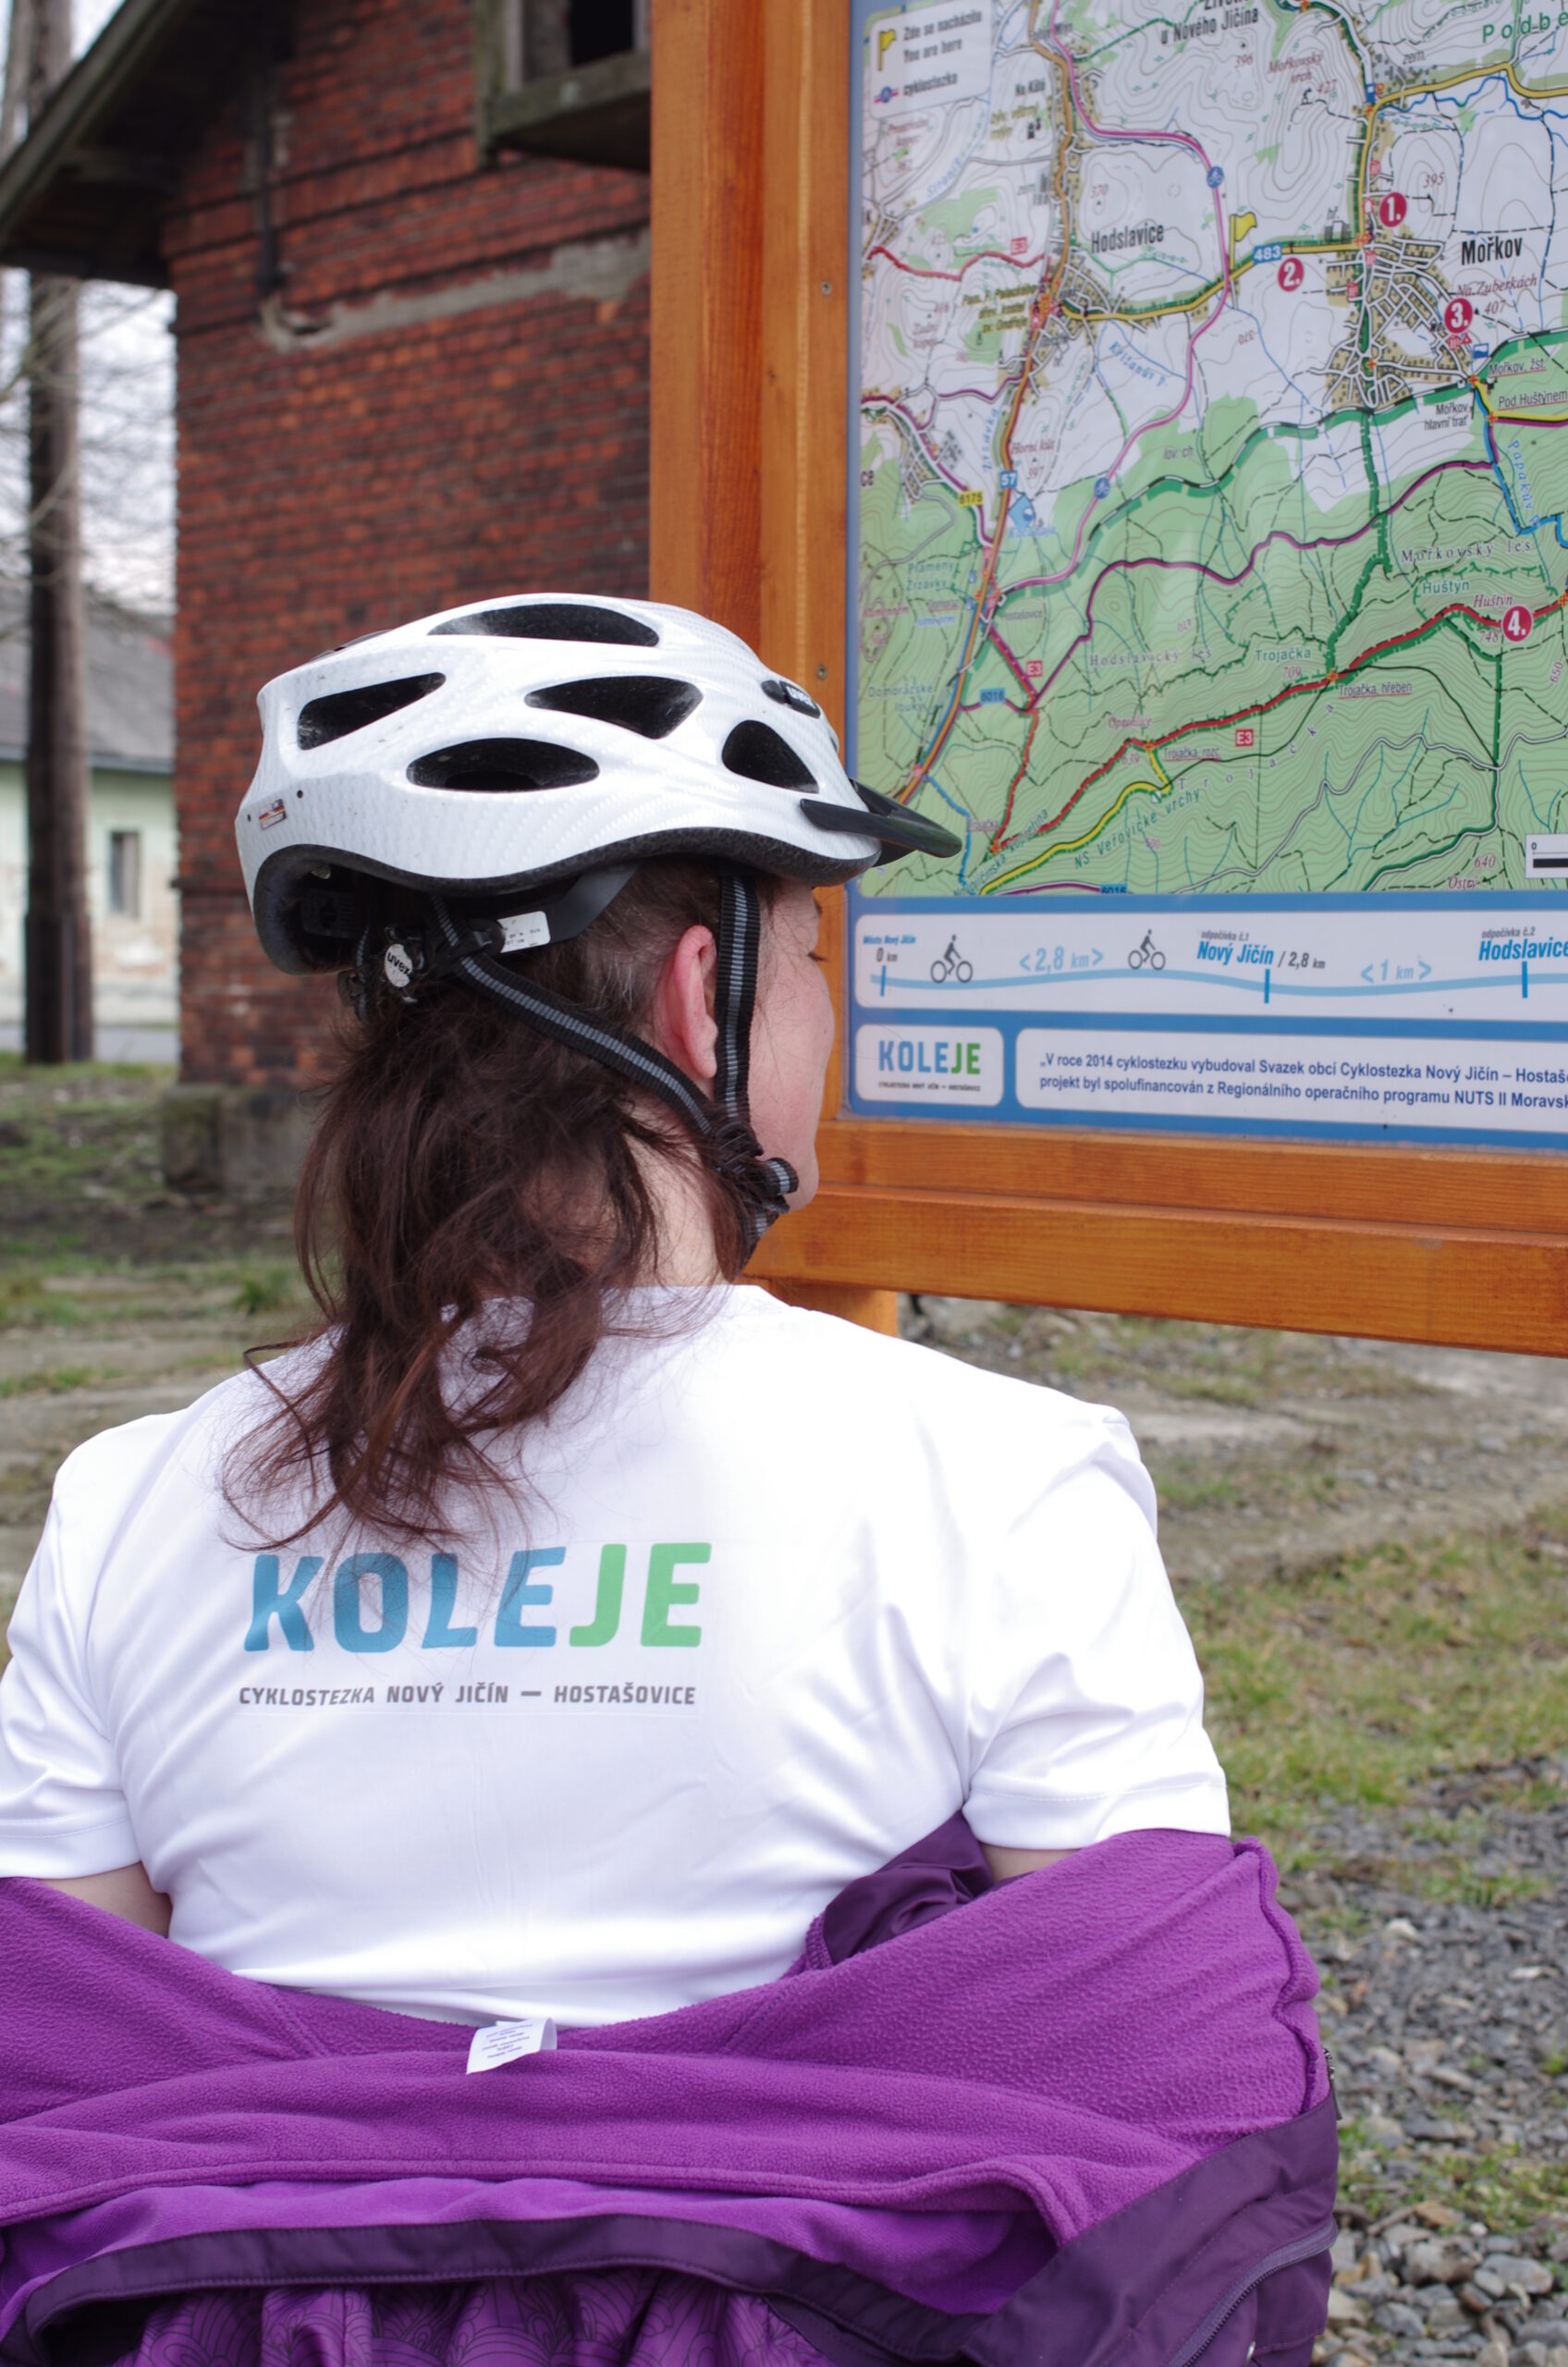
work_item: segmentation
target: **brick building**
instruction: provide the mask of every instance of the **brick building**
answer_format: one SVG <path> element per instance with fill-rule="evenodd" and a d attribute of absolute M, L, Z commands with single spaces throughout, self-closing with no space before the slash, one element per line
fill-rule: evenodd
<path fill-rule="evenodd" d="M 270 971 L 251 930 L 233 846 L 233 816 L 256 759 L 255 690 L 264 679 L 322 648 L 427 608 L 523 587 L 566 585 L 640 595 L 647 575 L 648 77 L 645 22 L 629 0 L 300 0 L 276 8 L 225 0 L 126 0 L 0 175 L 0 262 L 173 288 L 178 342 L 178 567 L 175 784 L 180 850 L 183 1074 L 187 1082 L 288 1086 L 309 1081 L 319 1057 L 321 995 Z"/>

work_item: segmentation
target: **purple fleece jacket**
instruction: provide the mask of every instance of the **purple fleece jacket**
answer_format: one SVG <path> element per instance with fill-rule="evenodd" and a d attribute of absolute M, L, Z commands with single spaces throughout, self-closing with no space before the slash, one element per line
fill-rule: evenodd
<path fill-rule="evenodd" d="M 558 2050 L 467 2076 L 468 2030 L 251 1982 L 36 1883 L 0 1885 L 5 2042 L 0 2069 L 0 2223 L 11 2238 L 0 2282 L 0 2336 L 18 2361 L 57 2296 L 165 2290 L 173 2243 L 191 2284 L 236 2281 L 260 2230 L 293 2229 L 292 2277 L 320 2260 L 307 2237 L 328 2229 L 349 2269 L 380 2277 L 418 2253 L 417 2231 L 440 2222 L 447 2264 L 455 2225 L 517 2230 L 515 2267 L 655 2258 L 759 2291 L 780 2283 L 808 2297 L 814 2341 L 829 2321 L 876 2347 L 877 2309 L 943 2312 L 971 2358 L 1043 2356 L 1023 2323 L 1047 2287 L 1060 2324 L 1080 2254 L 1100 2300 L 1120 2276 L 1152 2287 L 1144 2311 L 1201 2324 L 1256 2261 L 1277 2278 L 1329 2240 L 1334 2151 L 1325 2062 L 1310 2003 L 1317 1981 L 1259 1845 L 1191 1834 L 1132 1833 L 996 1889 L 960 1819 L 832 1904 L 785 1980 L 652 2019 L 562 2034 Z M 379 2230 L 384 2253 L 344 2251 L 348 2228 Z"/>

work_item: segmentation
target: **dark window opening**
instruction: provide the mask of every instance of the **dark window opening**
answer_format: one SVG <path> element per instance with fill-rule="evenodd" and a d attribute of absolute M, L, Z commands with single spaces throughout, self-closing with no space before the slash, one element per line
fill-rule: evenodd
<path fill-rule="evenodd" d="M 510 149 L 645 173 L 649 170 L 651 63 L 649 20 L 651 0 L 474 0 L 476 88 L 480 147 L 485 157 Z"/>
<path fill-rule="evenodd" d="M 111 914 L 133 918 L 141 917 L 141 833 L 138 830 L 111 830 L 108 835 L 107 908 Z"/>
<path fill-rule="evenodd" d="M 584 65 L 608 55 L 622 54 L 636 46 L 635 7 L 632 0 L 573 0 L 569 11 L 569 34 L 571 66 Z"/>
<path fill-rule="evenodd" d="M 502 42 L 505 75 L 511 88 L 548 79 L 603 59 L 647 48 L 647 0 L 503 0 Z"/>

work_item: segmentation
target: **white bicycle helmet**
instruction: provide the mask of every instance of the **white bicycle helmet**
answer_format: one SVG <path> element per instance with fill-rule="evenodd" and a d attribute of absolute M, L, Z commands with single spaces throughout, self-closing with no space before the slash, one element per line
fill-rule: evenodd
<path fill-rule="evenodd" d="M 746 1074 L 758 939 L 758 907 L 748 872 L 835 884 L 909 851 L 954 854 L 962 843 L 940 825 L 850 780 L 833 732 L 808 693 L 769 671 L 740 638 L 687 609 L 596 595 L 537 595 L 458 607 L 362 639 L 273 680 L 260 693 L 263 752 L 236 828 L 255 926 L 269 958 L 286 971 L 363 972 L 369 961 L 398 993 L 454 971 L 529 1023 L 660 1094 L 711 1148 L 722 1134 L 731 1171 L 744 1174 L 767 1220 L 795 1184 L 784 1161 L 762 1161 L 746 1116 Z M 717 1007 L 721 1066 L 713 1101 L 655 1049 L 527 979 L 503 957 L 577 935 L 599 915 L 643 860 L 684 855 L 716 859 L 724 877 Z M 389 886 L 428 901 L 428 926 L 382 926 Z"/>

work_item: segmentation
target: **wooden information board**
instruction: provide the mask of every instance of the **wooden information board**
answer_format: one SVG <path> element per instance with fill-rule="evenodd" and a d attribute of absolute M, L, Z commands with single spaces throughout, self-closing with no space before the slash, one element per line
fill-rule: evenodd
<path fill-rule="evenodd" d="M 1029 1123 L 851 1110 L 842 1030 L 819 1141 L 824 1184 L 815 1202 L 771 1233 L 753 1269 L 783 1294 L 885 1324 L 897 1289 L 1554 1354 L 1568 1353 L 1568 1158 L 1558 1147 L 1321 1138 L 1303 1130 L 1193 1132 L 1177 1125 Z M 652 594 L 716 616 L 808 688 L 846 730 L 847 558 L 851 524 L 851 298 L 863 263 L 851 220 L 851 0 L 653 0 Z M 847 1008 L 843 899 L 833 897 L 827 935 L 841 1020 Z M 1256 261 L 1236 244 L 1247 216 L 1230 217 L 1225 273 Z M 1474 627 L 1483 656 L 1508 626 L 1496 619 Z M 1287 292 L 1297 267 L 1287 256 L 1274 276 Z M 1375 259 L 1349 256 L 1371 288 Z"/>

